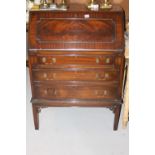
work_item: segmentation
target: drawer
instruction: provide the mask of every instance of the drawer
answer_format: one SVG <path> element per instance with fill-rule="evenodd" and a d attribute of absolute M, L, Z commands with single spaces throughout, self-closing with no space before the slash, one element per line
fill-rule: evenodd
<path fill-rule="evenodd" d="M 60 69 L 33 69 L 32 73 L 33 81 L 46 81 L 61 80 L 65 81 L 69 80 L 72 81 L 76 81 L 80 80 L 85 81 L 91 80 L 92 81 L 118 81 L 119 77 L 119 71 L 117 70 L 111 69 L 113 70 L 103 69 L 83 69 L 84 70 L 77 69 L 79 70 L 75 69 L 62 70 Z"/>
<path fill-rule="evenodd" d="M 114 56 L 112 55 L 37 55 L 36 60 L 37 58 L 37 65 L 44 65 L 45 68 L 45 65 L 51 65 L 49 66 L 60 65 L 99 65 L 110 66 L 114 64 Z"/>
<path fill-rule="evenodd" d="M 111 85 L 93 86 L 87 86 L 69 85 L 36 85 L 34 86 L 35 90 L 34 95 L 35 98 L 52 99 L 113 99 L 118 97 L 118 95 L 117 86 Z"/>

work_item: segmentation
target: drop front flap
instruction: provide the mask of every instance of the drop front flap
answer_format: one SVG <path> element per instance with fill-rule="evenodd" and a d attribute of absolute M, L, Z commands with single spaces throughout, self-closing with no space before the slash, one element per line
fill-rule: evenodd
<path fill-rule="evenodd" d="M 77 13 L 71 12 L 46 12 L 46 14 L 43 12 L 39 12 L 30 12 L 31 20 L 31 24 L 29 32 L 29 39 L 30 37 L 29 48 L 32 49 L 69 49 L 105 49 L 114 50 L 118 49 L 122 49 L 124 44 L 122 44 L 124 39 L 122 30 L 124 25 L 121 23 L 122 18 L 122 14 L 109 14 L 108 16 L 103 12 L 95 12 L 97 13 L 91 12 L 89 14 L 89 18 L 85 18 L 85 14 L 89 13 L 81 12 Z M 75 15 L 79 18 L 75 18 L 74 16 Z"/>

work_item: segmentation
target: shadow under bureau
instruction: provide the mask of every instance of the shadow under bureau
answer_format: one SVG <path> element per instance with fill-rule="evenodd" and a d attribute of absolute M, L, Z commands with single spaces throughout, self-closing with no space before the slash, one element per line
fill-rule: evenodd
<path fill-rule="evenodd" d="M 67 106 L 94 107 L 106 107 L 110 109 L 114 112 L 114 129 L 117 131 L 122 102 L 122 90 L 124 66 L 124 11 L 118 6 L 113 6 L 113 8 L 109 10 L 90 11 L 83 5 L 70 5 L 68 11 L 48 11 L 46 10 L 30 11 L 28 48 L 29 62 L 29 67 L 32 95 L 32 99 L 31 99 L 33 111 L 35 129 L 39 129 L 39 113 L 41 108 L 48 107 L 63 107 Z"/>

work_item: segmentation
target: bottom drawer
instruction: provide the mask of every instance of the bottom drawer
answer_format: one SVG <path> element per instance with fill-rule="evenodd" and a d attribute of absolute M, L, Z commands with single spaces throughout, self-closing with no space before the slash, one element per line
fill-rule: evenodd
<path fill-rule="evenodd" d="M 94 86 L 88 86 L 70 85 L 65 85 L 61 86 L 55 85 L 35 85 L 34 87 L 35 91 L 34 92 L 34 96 L 35 98 L 50 99 L 103 99 L 107 98 L 112 99 L 117 98 L 118 96 L 117 86 L 110 85 Z"/>

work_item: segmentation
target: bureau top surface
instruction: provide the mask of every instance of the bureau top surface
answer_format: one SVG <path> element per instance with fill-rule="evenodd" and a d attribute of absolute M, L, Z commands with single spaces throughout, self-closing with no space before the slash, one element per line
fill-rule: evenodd
<path fill-rule="evenodd" d="M 118 5 L 113 5 L 111 9 L 106 9 L 102 10 L 104 9 L 95 10 L 91 10 L 87 8 L 87 5 L 72 3 L 73 4 L 68 4 L 68 9 L 65 11 L 60 10 L 62 11 L 59 10 L 47 10 L 49 9 L 45 10 L 47 9 L 43 10 L 44 9 L 40 10 L 37 10 L 33 9 L 29 11 L 31 12 L 65 12 L 63 13 L 68 12 L 121 12 L 124 10 Z"/>

